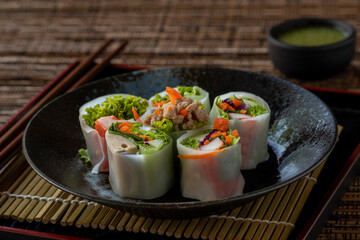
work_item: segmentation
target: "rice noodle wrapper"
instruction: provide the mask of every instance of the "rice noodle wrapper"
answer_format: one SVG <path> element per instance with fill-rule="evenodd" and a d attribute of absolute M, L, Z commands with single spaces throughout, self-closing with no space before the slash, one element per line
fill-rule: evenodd
<path fill-rule="evenodd" d="M 269 155 L 267 143 L 268 132 L 271 112 L 269 107 L 267 103 L 260 97 L 250 93 L 244 92 L 229 92 L 229 93 L 218 96 L 223 100 L 230 97 L 235 96 L 238 98 L 248 98 L 252 99 L 256 101 L 262 106 L 268 109 L 268 113 L 259 115 L 248 119 L 229 119 L 229 125 L 230 129 L 237 129 L 240 137 L 240 141 L 242 150 L 242 161 L 241 170 L 255 169 L 258 164 L 265 161 L 269 158 Z M 210 123 L 213 124 L 214 120 L 221 116 L 215 102 L 217 98 L 216 96 L 209 116 L 210 118 Z"/>
<path fill-rule="evenodd" d="M 236 196 L 243 194 L 243 190 L 245 183 L 245 181 L 240 171 L 241 161 L 241 144 L 237 144 L 227 148 L 227 151 L 221 152 L 212 156 L 200 159 L 186 159 L 180 158 L 181 166 L 181 192 L 184 197 L 194 199 L 206 201 L 221 199 Z M 180 155 L 195 155 L 207 153 L 213 151 L 202 151 L 189 148 L 181 144 L 182 140 L 200 133 L 205 129 L 200 129 L 184 135 L 179 138 L 177 142 L 177 148 Z"/>
<path fill-rule="evenodd" d="M 190 98 L 201 103 L 205 105 L 205 109 L 208 114 L 209 114 L 211 106 L 210 104 L 209 93 L 203 89 L 199 87 L 200 91 L 200 96 L 190 96 Z M 149 105 L 150 107 L 153 111 L 156 110 L 157 107 L 153 107 L 151 102 L 155 97 L 156 96 L 152 96 L 149 100 Z M 164 91 L 159 93 L 158 94 L 162 97 L 163 97 L 168 94 Z M 177 87 L 173 89 L 175 89 L 175 90 L 179 90 L 178 89 Z"/>
<path fill-rule="evenodd" d="M 164 148 L 156 152 L 147 154 L 112 153 L 107 147 L 109 163 L 109 181 L 114 192 L 121 197 L 139 199 L 153 199 L 163 195 L 173 186 L 174 182 L 173 157 L 173 145 L 172 140 Z M 105 137 L 106 138 L 109 134 L 107 130 Z"/>
<path fill-rule="evenodd" d="M 88 151 L 88 155 L 90 159 L 93 166 L 92 173 L 107 172 L 109 171 L 108 157 L 107 153 L 106 142 L 105 137 L 101 137 L 97 131 L 91 127 L 86 124 L 83 119 L 82 115 L 86 114 L 86 108 L 93 107 L 98 104 L 101 105 L 106 99 L 108 97 L 116 95 L 121 95 L 124 97 L 129 94 L 114 93 L 114 94 L 105 95 L 94 99 L 86 103 L 80 107 L 79 112 L 79 120 L 82 132 L 85 139 L 86 145 Z M 143 121 L 148 113 L 150 113 L 150 108 L 148 108 L 146 112 L 140 117 L 140 121 Z M 130 119 L 126 121 L 134 121 L 134 119 Z"/>

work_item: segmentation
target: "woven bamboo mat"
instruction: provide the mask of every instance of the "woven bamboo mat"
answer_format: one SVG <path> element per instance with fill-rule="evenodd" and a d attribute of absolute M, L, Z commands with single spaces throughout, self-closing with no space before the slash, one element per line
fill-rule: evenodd
<path fill-rule="evenodd" d="M 221 214 L 189 219 L 164 219 L 139 216 L 128 212 L 117 210 L 80 198 L 56 188 L 36 174 L 27 164 L 23 154 L 19 153 L 11 159 L 5 170 L 0 173 L 0 217 L 7 219 L 11 218 L 20 222 L 40 222 L 44 224 L 60 224 L 65 227 L 70 226 L 99 229 L 107 229 L 121 231 L 149 233 L 179 238 L 226 239 L 287 239 L 294 227 L 303 206 L 312 189 L 323 166 L 322 164 L 310 174 L 291 184 L 232 210 Z"/>

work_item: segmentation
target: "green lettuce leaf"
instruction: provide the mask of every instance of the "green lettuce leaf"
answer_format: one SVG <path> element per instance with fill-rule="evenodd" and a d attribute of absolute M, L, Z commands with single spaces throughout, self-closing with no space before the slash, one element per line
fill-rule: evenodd
<path fill-rule="evenodd" d="M 169 133 L 174 131 L 175 129 L 174 130 L 174 125 L 171 120 L 167 119 L 163 118 L 165 119 L 163 119 L 159 121 L 154 122 L 153 124 L 155 128 L 161 131 L 164 131 L 165 133 Z"/>
<path fill-rule="evenodd" d="M 139 116 L 142 116 L 145 112 L 148 106 L 148 102 L 145 99 L 131 95 L 124 97 L 121 95 L 108 96 L 105 101 L 101 105 L 97 104 L 96 106 L 87 108 L 84 110 L 88 113 L 82 116 L 86 124 L 91 127 L 95 129 L 95 121 L 101 117 L 108 116 L 112 115 L 119 119 L 123 119 L 127 120 L 133 118 L 132 106 L 134 106 Z"/>

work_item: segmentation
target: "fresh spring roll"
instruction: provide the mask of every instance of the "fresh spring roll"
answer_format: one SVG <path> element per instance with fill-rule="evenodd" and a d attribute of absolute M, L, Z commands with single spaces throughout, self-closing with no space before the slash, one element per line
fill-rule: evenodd
<path fill-rule="evenodd" d="M 183 97 L 188 97 L 194 100 L 194 101 L 202 103 L 205 107 L 206 112 L 209 113 L 211 108 L 210 104 L 209 93 L 203 89 L 197 86 L 189 87 L 191 86 L 178 86 L 174 88 L 174 89 L 178 91 Z M 154 110 L 158 107 L 160 107 L 164 104 L 170 102 L 169 96 L 166 91 L 165 91 L 158 93 L 149 99 L 149 105 L 150 103 L 152 109 Z"/>
<path fill-rule="evenodd" d="M 176 139 L 185 133 L 189 130 L 193 130 L 198 129 L 207 125 L 209 120 L 209 117 L 205 109 L 204 104 L 195 101 L 189 97 L 184 97 L 176 90 L 170 87 L 166 87 L 166 91 L 168 94 L 170 101 L 159 106 L 153 113 L 149 114 L 145 117 L 144 123 L 157 129 L 166 132 L 176 143 Z"/>
<path fill-rule="evenodd" d="M 241 195 L 243 192 L 245 181 L 240 171 L 241 161 L 241 144 L 239 144 L 239 136 L 237 130 L 231 131 L 229 128 L 229 123 L 227 119 L 219 118 L 215 120 L 213 128 L 208 126 L 198 130 L 186 133 L 177 140 L 177 148 L 179 153 L 179 157 L 181 161 L 181 192 L 184 197 L 206 201 L 214 200 Z"/>
<path fill-rule="evenodd" d="M 109 163 L 109 180 L 113 190 L 116 194 L 122 197 L 138 199 L 153 199 L 162 196 L 172 187 L 174 182 L 173 159 L 173 148 L 172 139 L 165 133 L 149 127 L 144 127 L 141 123 L 135 122 L 120 122 L 112 125 L 106 133 L 106 138 Z"/>
<path fill-rule="evenodd" d="M 210 122 L 213 122 L 215 118 L 221 117 L 224 118 L 229 119 L 230 129 L 237 129 L 241 138 L 240 142 L 242 146 L 242 164 L 241 169 L 243 170 L 256 168 L 257 164 L 267 160 L 269 156 L 267 144 L 267 140 L 270 117 L 270 109 L 267 103 L 261 98 L 253 94 L 245 92 L 229 92 L 229 93 L 221 95 L 215 98 L 213 106 L 210 113 Z"/>
<path fill-rule="evenodd" d="M 93 166 L 92 172 L 95 173 L 108 171 L 108 162 L 105 137 L 105 132 L 111 125 L 113 123 L 124 120 L 133 119 L 134 111 L 140 116 L 140 121 L 144 119 L 147 114 L 151 112 L 148 106 L 148 101 L 145 99 L 131 95 L 123 94 L 114 94 L 99 97 L 88 102 L 79 108 L 79 119 L 81 127 L 86 143 L 87 149 L 80 149 L 79 152 L 82 158 L 86 161 L 90 161 Z"/>

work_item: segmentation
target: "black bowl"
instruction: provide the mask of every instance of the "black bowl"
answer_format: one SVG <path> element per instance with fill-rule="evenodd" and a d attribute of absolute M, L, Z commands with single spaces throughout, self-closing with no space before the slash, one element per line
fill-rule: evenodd
<path fill-rule="evenodd" d="M 275 67 L 279 69 L 289 77 L 296 77 L 302 79 L 312 79 L 329 77 L 343 70 L 351 61 L 354 55 L 356 39 L 356 33 L 354 28 L 350 25 L 342 21 L 333 19 L 315 19 L 299 19 L 286 21 L 271 28 L 267 35 L 268 46 L 270 59 L 273 61 Z M 279 41 L 277 38 L 279 34 L 289 30 L 306 26 L 324 26 L 334 28 L 344 33 L 345 39 L 341 41 L 331 44 L 319 46 L 298 46 L 292 45 Z"/>
<path fill-rule="evenodd" d="M 40 175 L 59 188 L 76 195 L 108 206 L 133 212 L 141 215 L 167 217 L 192 217 L 226 211 L 293 182 L 304 176 L 314 169 L 327 158 L 334 146 L 337 136 L 337 123 L 328 107 L 318 98 L 308 91 L 292 83 L 274 77 L 252 72 L 217 68 L 166 68 L 145 71 L 141 71 L 115 76 L 92 83 L 65 94 L 52 101 L 40 110 L 32 119 L 26 128 L 23 140 L 24 153 L 29 163 Z M 242 171 L 246 181 L 243 195 L 214 201 L 197 201 L 182 197 L 178 185 L 163 196 L 152 200 L 137 200 L 118 197 L 112 191 L 109 183 L 107 174 L 91 174 L 91 168 L 85 165 L 80 159 L 77 153 L 78 149 L 86 146 L 81 130 L 78 118 L 80 107 L 85 103 L 97 97 L 109 94 L 120 93 L 127 93 L 149 98 L 169 86 L 175 87 L 179 85 L 197 85 L 209 91 L 212 102 L 217 95 L 232 91 L 244 91 L 253 93 L 263 98 L 269 104 L 271 111 L 270 128 L 268 132 L 268 144 L 271 155 L 269 160 L 259 165 L 254 170 Z"/>

